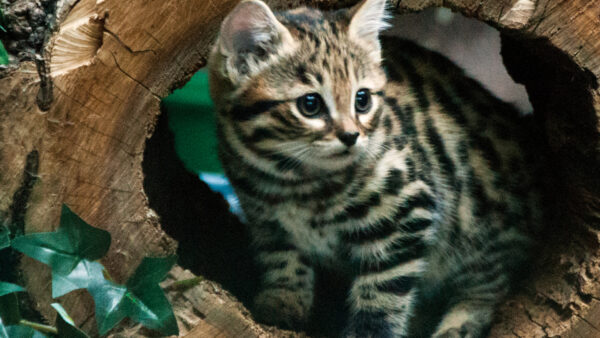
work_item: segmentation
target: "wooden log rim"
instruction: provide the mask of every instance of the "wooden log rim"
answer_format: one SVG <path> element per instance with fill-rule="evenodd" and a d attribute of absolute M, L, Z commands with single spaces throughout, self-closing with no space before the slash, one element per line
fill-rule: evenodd
<path fill-rule="evenodd" d="M 3 71 L 0 80 L 0 211 L 6 221 L 26 233 L 55 230 L 62 202 L 67 204 L 88 223 L 111 232 L 113 242 L 108 255 L 102 261 L 116 281 L 124 282 L 144 256 L 195 252 L 180 256 L 180 261 L 164 283 L 177 316 L 181 336 L 199 337 L 226 336 L 264 337 L 301 335 L 255 323 L 246 308 L 220 285 L 235 293 L 243 303 L 254 286 L 239 280 L 252 280 L 255 273 L 243 248 L 248 240 L 236 219 L 222 214 L 226 207 L 176 161 L 168 129 L 160 112 L 160 101 L 205 65 L 210 45 L 224 16 L 239 0 L 128 0 L 57 1 L 57 28 L 45 42 L 37 63 L 25 60 Z M 503 35 L 503 58 L 511 76 L 526 87 L 547 148 L 539 150 L 548 155 L 547 202 L 555 212 L 539 239 L 542 244 L 528 275 L 514 295 L 502 305 L 490 337 L 600 337 L 600 151 L 598 118 L 600 114 L 600 0 L 442 0 L 391 0 L 390 7 L 394 13 L 416 12 L 432 6 L 444 6 L 497 27 Z M 45 266 L 24 256 L 17 269 L 30 294 L 30 307 L 51 323 L 56 315 L 51 309 L 50 272 Z M 76 291 L 58 299 L 86 332 L 97 335 L 92 298 L 84 291 Z M 304 4 L 329 9 L 353 5 L 357 0 L 267 0 L 275 8 L 289 8 Z M 188 290 L 168 289 L 174 281 L 195 276 L 184 266 L 209 279 Z M 116 336 L 153 335 L 139 326 L 126 321 L 110 334 Z M 48 72 L 41 81 L 38 71 Z"/>

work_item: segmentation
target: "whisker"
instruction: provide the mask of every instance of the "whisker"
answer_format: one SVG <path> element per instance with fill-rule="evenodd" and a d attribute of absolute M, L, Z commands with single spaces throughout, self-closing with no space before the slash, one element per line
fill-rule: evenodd
<path fill-rule="evenodd" d="M 310 150 L 310 148 L 308 147 L 303 147 L 305 148 L 301 149 L 292 155 L 290 163 L 288 170 L 292 170 L 295 169 L 304 163 L 303 161 L 306 157 Z"/>
<path fill-rule="evenodd" d="M 307 146 L 300 144 L 291 144 L 287 143 L 289 144 L 279 144 L 276 149 L 272 149 L 272 151 L 265 152 L 264 154 L 267 155 L 284 155 L 285 152 L 294 152 L 298 150 L 302 149 Z"/>

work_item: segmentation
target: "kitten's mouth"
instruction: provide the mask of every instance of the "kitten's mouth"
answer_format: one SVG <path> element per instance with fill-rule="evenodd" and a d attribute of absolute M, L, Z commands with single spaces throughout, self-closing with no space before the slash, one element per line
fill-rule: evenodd
<path fill-rule="evenodd" d="M 341 161 L 339 160 L 345 161 L 353 159 L 357 157 L 362 151 L 361 147 L 354 146 L 350 147 L 338 147 L 326 149 L 321 149 L 315 152 L 315 157 L 319 159 L 325 161 L 330 160 Z"/>
<path fill-rule="evenodd" d="M 352 155 L 356 152 L 351 149 L 352 148 L 348 148 L 340 152 L 331 154 L 330 157 L 335 157 L 335 158 L 348 156 L 351 155 Z"/>
<path fill-rule="evenodd" d="M 360 153 L 359 149 L 352 147 L 354 148 L 349 148 L 320 157 L 324 160 L 342 161 L 345 163 L 349 161 L 354 162 L 360 158 L 359 153 L 360 155 Z"/>

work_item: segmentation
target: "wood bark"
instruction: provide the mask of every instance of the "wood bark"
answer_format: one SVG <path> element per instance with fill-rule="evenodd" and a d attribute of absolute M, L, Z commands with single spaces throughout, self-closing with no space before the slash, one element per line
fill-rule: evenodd
<path fill-rule="evenodd" d="M 127 0 L 58 1 L 58 28 L 45 43 L 41 61 L 24 61 L 6 70 L 0 80 L 0 212 L 27 233 L 56 229 L 62 202 L 67 204 L 89 224 L 110 231 L 113 241 L 108 255 L 101 261 L 118 282 L 124 282 L 144 256 L 174 254 L 179 240 L 185 248 L 197 247 L 199 258 L 188 264 L 207 277 L 212 277 L 241 294 L 252 288 L 236 284 L 236 280 L 252 277 L 252 268 L 237 270 L 244 255 L 227 254 L 245 237 L 234 219 L 216 217 L 202 202 L 212 200 L 216 209 L 225 206 L 210 196 L 205 187 L 179 169 L 163 165 L 174 150 L 146 145 L 156 128 L 159 144 L 168 145 L 168 133 L 157 126 L 161 100 L 205 65 L 207 54 L 221 21 L 239 0 Z M 547 146 L 549 172 L 546 187 L 554 212 L 539 241 L 543 244 L 527 278 L 512 297 L 504 303 L 490 335 L 494 337 L 600 337 L 600 145 L 599 141 L 600 93 L 600 0 L 401 0 L 392 0 L 390 6 L 396 14 L 435 6 L 446 6 L 498 28 L 504 36 L 503 54 L 508 70 L 517 82 L 525 83 Z M 178 319 L 181 335 L 193 337 L 253 337 L 297 335 L 255 323 L 247 309 L 218 284 L 207 280 L 187 290 L 168 289 L 171 283 L 194 275 L 177 265 L 164 283 Z M 18 267 L 36 308 L 49 322 L 53 320 L 49 269 L 37 262 L 24 257 Z M 81 328 L 96 335 L 92 298 L 81 290 L 59 299 Z M 306 4 L 328 9 L 349 6 L 357 1 L 315 0 L 271 0 L 269 4 L 281 9 Z M 140 327 L 124 321 L 112 334 L 116 336 L 151 335 Z M 216 229 L 231 230 L 226 244 L 209 247 L 210 241 L 220 238 Z M 194 221 L 204 224 L 195 229 Z M 212 229 L 207 218 L 214 220 Z"/>

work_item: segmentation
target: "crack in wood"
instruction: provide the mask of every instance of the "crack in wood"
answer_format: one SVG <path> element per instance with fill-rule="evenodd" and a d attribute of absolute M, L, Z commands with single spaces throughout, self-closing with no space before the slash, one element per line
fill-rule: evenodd
<path fill-rule="evenodd" d="M 118 62 L 114 53 L 112 51 L 110 52 L 115 63 L 115 65 L 119 71 L 132 80 L 148 91 L 151 95 L 153 95 L 156 99 L 161 100 L 161 97 L 157 94 L 152 91 L 148 86 L 144 84 L 140 81 L 132 76 L 123 69 Z"/>
<path fill-rule="evenodd" d="M 151 37 L 151 39 L 155 41 L 158 45 L 162 47 L 163 44 L 162 43 L 159 39 L 155 37 L 152 33 L 145 29 L 144 30 L 144 31 L 147 35 Z"/>
<path fill-rule="evenodd" d="M 32 150 L 26 157 L 23 173 L 22 183 L 13 195 L 12 202 L 7 213 L 6 211 L 1 212 L 2 218 L 2 223 L 9 228 L 10 236 L 11 239 L 24 234 L 25 216 L 27 207 L 33 187 L 38 178 L 39 158 L 38 150 Z M 14 250 L 0 250 L 0 273 L 3 281 L 20 284 L 23 284 L 22 276 L 18 270 L 21 254 Z M 38 318 L 41 316 L 35 311 L 30 298 L 26 293 L 19 295 L 20 302 L 23 306 L 22 309 Z"/>
<path fill-rule="evenodd" d="M 38 179 L 39 159 L 39 154 L 37 150 L 33 150 L 27 154 L 24 166 L 22 182 L 20 186 L 14 194 L 12 203 L 10 207 L 11 215 L 11 219 L 9 227 L 11 231 L 11 237 L 22 235 L 25 231 L 25 216 L 29 199 L 33 188 Z"/>
<path fill-rule="evenodd" d="M 400 5 L 402 1 L 403 0 L 398 0 L 396 3 L 395 8 L 396 12 L 398 10 Z"/>
<path fill-rule="evenodd" d="M 477 7 L 474 12 L 474 17 L 478 17 L 480 16 L 480 12 L 483 7 L 484 3 L 485 0 L 480 0 Z"/>
<path fill-rule="evenodd" d="M 150 52 L 156 56 L 156 51 L 151 49 L 138 50 L 134 50 L 123 41 L 120 38 L 117 34 L 108 29 L 104 26 L 104 31 L 110 35 L 112 37 L 125 49 L 130 53 L 134 55 L 140 54 L 144 54 Z"/>
<path fill-rule="evenodd" d="M 545 337 L 548 337 L 549 335 L 547 331 L 547 327 L 545 326 L 533 319 L 533 317 L 529 311 L 530 310 L 525 309 L 525 313 L 530 322 L 536 325 L 545 333 Z"/>
<path fill-rule="evenodd" d="M 546 1 L 546 2 L 543 9 L 541 14 L 539 15 L 539 19 L 533 26 L 533 30 L 532 28 L 531 33 L 535 33 L 537 29 L 538 29 L 542 22 L 543 21 L 547 18 L 547 12 L 549 4 L 549 1 Z"/>
<path fill-rule="evenodd" d="M 74 141 L 67 137 L 66 137 L 62 139 L 78 148 L 77 149 L 82 151 L 88 155 L 89 155 L 96 158 L 101 158 L 101 156 L 100 156 L 95 152 L 85 148 L 80 144 Z"/>
<path fill-rule="evenodd" d="M 10 230 L 10 238 L 12 239 L 25 233 L 25 217 L 33 188 L 38 179 L 39 163 L 39 152 L 34 149 L 27 154 L 23 171 L 22 181 L 19 187 L 13 195 L 12 203 L 9 208 L 10 212 L 10 219 L 6 222 Z M 18 269 L 22 255 L 15 250 L 4 250 L 4 253 L 0 255 L 0 272 L 2 272 L 3 280 L 22 285 L 24 284 L 23 276 Z M 29 293 L 22 293 L 18 295 L 22 315 L 24 315 L 33 320 L 39 321 L 43 320 L 41 314 L 37 311 L 35 299 Z"/>
<path fill-rule="evenodd" d="M 120 145 L 122 145 L 121 150 L 122 150 L 126 153 L 132 157 L 135 157 L 137 154 L 127 150 L 124 148 L 133 148 L 134 146 L 113 135 L 107 133 L 93 127 L 85 123 L 80 122 L 80 125 L 88 129 L 113 141 L 114 141 Z"/>
<path fill-rule="evenodd" d="M 112 187 L 107 187 L 98 183 L 86 180 L 79 178 L 75 178 L 76 182 L 79 183 L 87 184 L 93 186 L 94 186 L 102 190 L 106 190 L 118 193 L 122 193 L 131 194 L 134 192 L 131 190 L 120 189 Z"/>
<path fill-rule="evenodd" d="M 76 103 L 84 110 L 89 113 L 94 114 L 100 115 L 102 113 L 87 107 L 86 104 L 74 98 L 67 92 L 63 89 L 57 85 L 55 83 L 54 87 L 63 95 L 70 100 Z M 67 124 L 71 124 L 74 122 L 67 121 L 63 122 Z"/>
<path fill-rule="evenodd" d="M 551 5 L 552 1 L 550 0 L 548 0 L 545 5 L 543 13 L 544 15 L 544 19 L 550 18 L 554 13 L 555 11 L 560 9 L 561 5 L 561 3 L 555 3 L 555 5 L 551 7 L 548 7 Z M 550 38 L 549 34 L 546 38 Z"/>
<path fill-rule="evenodd" d="M 496 18 L 496 22 L 500 22 L 501 17 L 504 15 L 504 11 L 506 7 L 503 3 L 500 8 L 499 12 Z"/>
<path fill-rule="evenodd" d="M 50 75 L 50 70 L 48 64 L 42 54 L 36 54 L 34 60 L 35 58 L 35 63 L 40 80 L 40 85 L 38 93 L 36 99 L 36 103 L 40 110 L 44 111 L 48 111 L 50 107 L 53 100 L 53 84 L 52 79 Z"/>
<path fill-rule="evenodd" d="M 575 312 L 575 316 L 579 318 L 586 323 L 592 328 L 596 331 L 600 333 L 600 328 L 599 328 L 592 323 L 590 321 L 576 313 Z"/>

